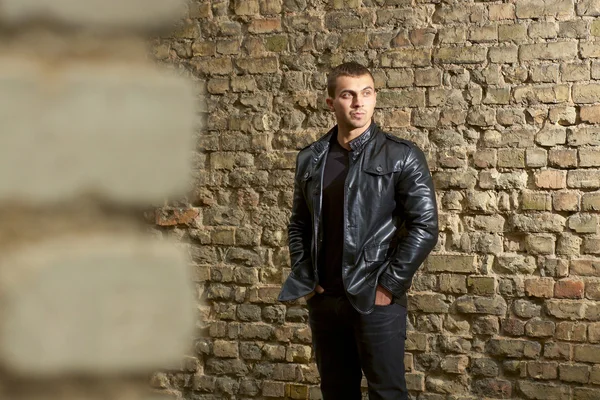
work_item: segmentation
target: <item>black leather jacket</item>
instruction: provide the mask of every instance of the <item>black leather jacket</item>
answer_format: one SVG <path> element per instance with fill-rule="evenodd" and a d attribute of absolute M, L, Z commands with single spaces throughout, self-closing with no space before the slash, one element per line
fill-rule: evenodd
<path fill-rule="evenodd" d="M 396 297 L 402 297 L 410 287 L 414 274 L 438 241 L 438 219 L 435 193 L 431 176 L 424 154 L 414 143 L 397 138 L 380 130 L 377 125 L 372 124 L 369 130 L 351 142 L 352 151 L 349 158 L 349 169 L 345 185 L 344 216 L 344 235 L 342 276 L 348 299 L 360 313 L 371 313 L 374 307 L 377 284 L 385 287 Z M 331 137 L 338 132 L 336 126 L 324 136 L 299 152 L 297 159 L 292 213 L 288 227 L 291 264 L 291 272 L 284 283 L 279 296 L 279 301 L 290 301 L 311 293 L 318 283 L 317 260 L 322 248 L 323 239 L 321 210 L 323 174 Z"/>

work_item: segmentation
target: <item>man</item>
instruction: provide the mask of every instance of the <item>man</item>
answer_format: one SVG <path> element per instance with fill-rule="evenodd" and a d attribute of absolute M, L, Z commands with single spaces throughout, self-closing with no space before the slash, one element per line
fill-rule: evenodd
<path fill-rule="evenodd" d="M 373 78 L 369 70 L 357 63 L 345 63 L 333 69 L 328 78 L 328 106 L 335 115 L 338 124 L 322 138 L 300 151 L 297 160 L 292 213 L 289 224 L 289 241 L 291 272 L 284 284 L 279 297 L 280 302 L 306 297 L 316 360 L 321 379 L 321 389 L 324 400 L 361 400 L 361 368 L 366 376 L 370 400 L 408 400 L 404 370 L 404 348 L 406 336 L 406 293 L 417 269 L 436 244 L 438 235 L 437 210 L 434 189 L 424 154 L 414 143 L 397 138 L 381 131 L 372 121 L 377 96 Z"/>

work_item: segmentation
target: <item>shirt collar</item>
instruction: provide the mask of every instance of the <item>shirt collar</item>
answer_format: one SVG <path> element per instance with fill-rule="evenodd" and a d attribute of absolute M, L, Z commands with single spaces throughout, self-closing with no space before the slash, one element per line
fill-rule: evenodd
<path fill-rule="evenodd" d="M 366 143 L 372 136 L 373 128 L 375 125 L 373 121 L 366 130 L 358 136 L 350 141 L 349 145 L 353 152 L 360 152 Z M 338 132 L 336 128 L 336 134 L 332 136 L 331 140 L 337 141 L 337 134 Z"/>

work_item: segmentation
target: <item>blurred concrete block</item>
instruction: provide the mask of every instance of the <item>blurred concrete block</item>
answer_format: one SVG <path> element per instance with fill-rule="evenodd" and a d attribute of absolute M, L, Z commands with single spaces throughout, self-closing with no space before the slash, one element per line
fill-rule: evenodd
<path fill-rule="evenodd" d="M 0 0 L 0 22 L 17 25 L 30 20 L 43 20 L 63 24 L 94 29 L 101 28 L 107 29 L 112 28 L 145 29 L 168 25 L 173 23 L 183 16 L 187 10 L 185 0 Z"/>
<path fill-rule="evenodd" d="M 149 63 L 72 60 L 58 64 L 46 63 L 30 58 L 6 55 L 0 58 L 0 124 L 2 131 L 0 138 L 0 201 L 7 199 L 25 200 L 41 204 L 62 200 L 82 194 L 94 194 L 111 201 L 134 204 L 160 204 L 166 196 L 178 196 L 189 191 L 194 130 L 198 128 L 197 100 L 193 82 L 169 71 L 165 71 Z"/>
<path fill-rule="evenodd" d="M 0 257 L 0 312 L 3 317 L 0 323 L 0 366 L 20 375 L 33 376 L 57 376 L 70 373 L 103 374 L 150 371 L 160 368 L 178 367 L 192 340 L 195 323 L 195 299 L 191 279 L 191 268 L 187 255 L 174 243 L 141 236 L 115 234 L 60 237 L 10 251 L 2 250 Z"/>

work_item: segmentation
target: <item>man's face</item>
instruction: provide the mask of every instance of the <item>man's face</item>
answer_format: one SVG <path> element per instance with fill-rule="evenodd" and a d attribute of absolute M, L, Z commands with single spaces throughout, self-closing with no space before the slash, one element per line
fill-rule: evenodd
<path fill-rule="evenodd" d="M 335 113 L 336 119 L 339 127 L 349 131 L 365 129 L 370 125 L 376 103 L 376 94 L 373 79 L 368 75 L 364 75 L 356 77 L 342 76 L 337 78 L 336 83 L 335 99 L 328 98 L 327 103 L 331 111 Z"/>

